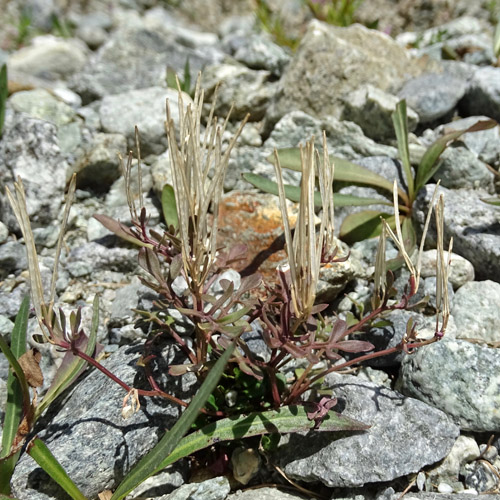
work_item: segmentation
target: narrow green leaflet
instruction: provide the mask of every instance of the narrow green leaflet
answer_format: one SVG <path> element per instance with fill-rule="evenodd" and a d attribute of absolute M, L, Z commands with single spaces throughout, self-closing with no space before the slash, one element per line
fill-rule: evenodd
<path fill-rule="evenodd" d="M 443 152 L 450 143 L 459 138 L 465 133 L 480 131 L 492 128 L 498 125 L 495 120 L 483 120 L 485 121 L 480 121 L 468 128 L 454 131 L 444 135 L 435 141 L 426 151 L 418 167 L 415 182 L 415 193 L 417 193 L 433 176 L 436 173 L 440 166 L 438 160 Z"/>
<path fill-rule="evenodd" d="M 83 370 L 86 364 L 85 360 L 78 357 L 69 351 L 66 352 L 62 362 L 50 387 L 41 402 L 37 407 L 35 411 L 35 419 L 37 419 L 50 404 L 67 388 L 73 383 Z M 93 303 L 93 312 L 91 328 L 89 337 L 86 341 L 86 346 L 81 348 L 88 356 L 92 356 L 96 348 L 97 340 L 97 334 L 99 322 L 99 297 L 96 293 Z"/>
<path fill-rule="evenodd" d="M 493 49 L 495 56 L 495 57 L 499 58 L 500 56 L 500 19 L 497 23 L 495 30 L 493 42 Z"/>
<path fill-rule="evenodd" d="M 382 227 L 381 217 L 387 220 L 392 227 L 394 223 L 394 216 L 382 212 L 371 210 L 365 210 L 346 216 L 341 225 L 339 233 L 340 238 L 348 244 L 352 244 L 352 243 L 380 235 Z"/>
<path fill-rule="evenodd" d="M 0 70 L 0 137 L 2 135 L 5 117 L 6 102 L 8 97 L 8 85 L 7 70 L 7 66 L 4 62 Z"/>
<path fill-rule="evenodd" d="M 9 372 L 7 383 L 7 401 L 3 426 L 2 443 L 0 458 L 4 458 L 0 463 L 0 493 L 6 494 L 10 494 L 10 479 L 19 456 L 19 452 L 5 459 L 9 454 L 21 420 L 23 407 L 23 401 L 29 405 L 29 392 L 23 394 L 23 390 L 21 384 L 13 372 Z M 11 343 L 10 348 L 11 354 L 17 361 L 26 351 L 26 336 L 29 312 L 29 296 L 26 296 L 23 301 L 17 314 L 13 330 L 11 334 Z"/>
<path fill-rule="evenodd" d="M 330 155 L 330 160 L 335 166 L 334 182 L 339 181 L 366 186 L 367 185 L 386 190 L 392 193 L 393 187 L 393 183 L 380 175 L 373 172 L 366 168 L 339 157 Z M 298 148 L 286 148 L 278 151 L 278 156 L 282 167 L 297 171 L 301 171 L 300 151 Z M 405 204 L 408 204 L 408 196 L 402 189 L 398 188 L 398 195 Z M 267 159 L 270 163 L 274 163 L 274 155 L 270 155 Z"/>
<path fill-rule="evenodd" d="M 334 193 L 334 203 L 336 207 L 345 206 L 354 206 L 381 205 L 394 206 L 391 202 L 375 198 L 363 197 L 338 193 Z M 241 174 L 244 179 L 262 191 L 272 194 L 278 195 L 278 187 L 276 182 L 258 174 L 248 173 Z M 286 198 L 297 203 L 300 201 L 300 187 L 289 185 L 284 185 Z M 322 207 L 322 202 L 320 192 L 315 192 L 314 202 L 316 207 Z"/>
<path fill-rule="evenodd" d="M 172 186 L 166 183 L 162 190 L 161 201 L 163 214 L 167 227 L 173 226 L 177 230 L 179 225 L 178 222 L 177 209 L 174 190 Z"/>
<path fill-rule="evenodd" d="M 398 103 L 392 117 L 397 140 L 399 154 L 402 162 L 408 188 L 408 194 L 410 199 L 413 199 L 414 193 L 414 181 L 411 168 L 408 139 L 408 128 L 407 119 L 406 102 L 404 99 Z"/>
<path fill-rule="evenodd" d="M 28 444 L 28 453 L 52 479 L 58 483 L 68 494 L 73 500 L 88 500 L 81 492 L 45 444 L 38 438 L 36 438 Z"/>
<path fill-rule="evenodd" d="M 152 450 L 138 462 L 120 484 L 112 496 L 110 500 L 120 500 L 145 480 L 160 470 L 159 464 L 164 460 L 173 452 L 196 419 L 202 407 L 203 407 L 216 386 L 234 349 L 234 343 L 231 343 L 209 372 L 205 380 L 190 404 L 183 413 L 175 425 L 169 430 Z"/>
<path fill-rule="evenodd" d="M 219 442 L 246 438 L 258 435 L 277 433 L 283 434 L 309 430 L 314 428 L 315 422 L 307 416 L 307 411 L 301 406 L 289 406 L 270 411 L 254 413 L 244 416 L 226 418 L 206 426 L 182 439 L 174 451 L 159 464 L 159 470 L 185 457 Z M 369 426 L 357 421 L 330 411 L 317 430 L 322 431 L 352 431 L 367 430 Z"/>
<path fill-rule="evenodd" d="M 500 206 L 500 198 L 498 197 L 492 197 L 490 198 L 484 198 L 480 200 L 484 202 L 495 206 Z"/>

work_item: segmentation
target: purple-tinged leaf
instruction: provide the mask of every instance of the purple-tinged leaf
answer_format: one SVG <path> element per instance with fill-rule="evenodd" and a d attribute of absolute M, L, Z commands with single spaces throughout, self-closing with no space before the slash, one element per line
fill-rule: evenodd
<path fill-rule="evenodd" d="M 110 217 L 103 214 L 94 214 L 94 218 L 100 222 L 106 228 L 117 236 L 133 244 L 143 247 L 153 248 L 152 244 L 145 243 L 140 240 L 129 227 L 120 222 L 115 220 Z"/>

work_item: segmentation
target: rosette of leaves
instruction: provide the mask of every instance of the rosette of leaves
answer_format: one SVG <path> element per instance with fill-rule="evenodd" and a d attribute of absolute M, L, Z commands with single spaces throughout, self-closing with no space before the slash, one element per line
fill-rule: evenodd
<path fill-rule="evenodd" d="M 393 115 L 393 120 L 401 164 L 407 188 L 397 188 L 397 210 L 400 216 L 405 243 L 410 252 L 415 246 L 416 237 L 411 218 L 413 204 L 419 191 L 440 169 L 440 157 L 446 147 L 466 133 L 484 130 L 496 126 L 496 121 L 490 120 L 480 121 L 468 128 L 449 132 L 438 138 L 427 150 L 413 171 L 409 151 L 406 103 L 403 99 L 398 104 Z M 386 220 L 391 228 L 395 228 L 394 214 L 390 209 L 393 205 L 391 198 L 393 187 L 393 181 L 373 172 L 366 168 L 339 157 L 330 156 L 330 161 L 335 164 L 335 179 L 339 182 L 374 188 L 381 194 L 387 197 L 387 202 L 381 199 L 334 193 L 335 206 L 356 206 L 387 205 L 388 211 L 366 209 L 346 216 L 339 230 L 339 237 L 349 244 L 379 235 L 383 224 L 382 219 Z M 297 147 L 278 150 L 278 155 L 281 165 L 285 168 L 301 171 L 300 151 Z M 262 176 L 250 173 L 244 173 L 243 178 L 264 192 L 278 194 L 278 184 Z M 288 185 L 284 187 L 286 198 L 296 202 L 300 200 L 300 187 Z M 317 207 L 321 207 L 322 203 L 320 193 L 316 191 L 314 200 Z M 268 161 L 274 161 L 274 156 L 270 156 Z"/>

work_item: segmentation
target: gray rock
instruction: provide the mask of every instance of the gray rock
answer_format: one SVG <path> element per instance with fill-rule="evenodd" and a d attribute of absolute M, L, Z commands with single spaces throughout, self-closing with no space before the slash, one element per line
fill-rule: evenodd
<path fill-rule="evenodd" d="M 472 152 L 482 161 L 489 164 L 497 164 L 500 160 L 500 128 L 497 126 L 490 129 L 475 132 L 471 132 L 464 134 L 460 137 L 459 141 L 464 144 L 466 148 Z M 437 139 L 438 135 L 443 131 L 463 130 L 468 128 L 480 121 L 488 120 L 489 118 L 485 116 L 472 116 L 470 117 L 456 120 L 440 126 L 435 130 Z"/>
<path fill-rule="evenodd" d="M 10 339 L 10 335 L 14 326 L 14 322 L 10 321 L 6 316 L 0 315 L 0 334 L 5 335 L 7 339 Z"/>
<path fill-rule="evenodd" d="M 459 480 L 459 474 L 462 466 L 478 458 L 480 454 L 479 448 L 475 440 L 471 437 L 460 435 L 455 442 L 450 452 L 447 456 L 438 466 L 429 472 L 429 477 L 434 484 L 438 483 L 440 481 L 447 481 L 451 483 Z"/>
<path fill-rule="evenodd" d="M 228 479 L 224 476 L 220 476 L 197 483 L 185 484 L 170 494 L 162 496 L 159 500 L 224 500 L 227 496 L 231 489 Z"/>
<path fill-rule="evenodd" d="M 91 242 L 72 249 L 67 259 L 66 268 L 72 277 L 79 278 L 90 275 L 95 271 L 104 269 L 121 272 L 130 272 L 137 268 L 137 250 L 116 247 L 114 248 L 107 248 L 95 242 Z"/>
<path fill-rule="evenodd" d="M 466 341 L 444 338 L 443 340 L 420 349 L 414 354 L 405 358 L 402 363 L 398 384 L 398 388 L 408 395 L 419 399 L 442 410 L 455 419 L 463 430 L 480 431 L 496 431 L 500 425 L 500 417 L 495 410 L 500 405 L 500 354 L 498 350 L 473 344 Z"/>
<path fill-rule="evenodd" d="M 394 42 L 390 37 L 376 30 L 370 30 L 358 24 L 343 28 L 329 25 L 313 20 L 309 25 L 294 56 L 279 83 L 279 89 L 275 100 L 266 117 L 267 129 L 292 109 L 298 109 L 314 116 L 341 116 L 344 96 L 363 84 L 371 84 L 385 91 L 398 86 L 406 79 L 419 73 L 420 69 L 414 61 L 410 61 L 407 51 Z"/>
<path fill-rule="evenodd" d="M 216 105 L 216 113 L 222 117 L 226 116 L 233 105 L 233 110 L 231 115 L 233 119 L 243 119 L 249 112 L 251 121 L 258 121 L 262 119 L 267 111 L 270 100 L 274 94 L 276 85 L 270 82 L 270 72 L 262 70 L 253 70 L 241 65 L 220 64 L 211 66 L 205 69 L 202 76 L 202 84 L 206 92 L 207 101 L 213 96 L 216 85 L 220 83 Z"/>
<path fill-rule="evenodd" d="M 451 257 L 450 271 L 448 279 L 455 290 L 474 280 L 474 266 L 466 259 L 457 254 L 452 252 Z M 436 272 L 437 250 L 433 250 L 423 251 L 421 261 L 421 277 L 425 278 L 433 276 L 436 277 Z M 448 252 L 444 252 L 446 262 L 448 259 Z"/>
<path fill-rule="evenodd" d="M 396 148 L 375 143 L 372 139 L 365 136 L 361 128 L 353 122 L 341 121 L 332 116 L 327 116 L 321 119 L 315 118 L 301 111 L 292 111 L 284 116 L 275 126 L 270 136 L 263 145 L 271 149 L 278 148 L 295 147 L 306 142 L 314 136 L 316 140 L 316 145 L 321 151 L 322 145 L 322 130 L 326 131 L 328 150 L 330 154 L 339 156 L 352 160 L 367 156 L 385 156 L 396 159 L 398 154 Z"/>
<path fill-rule="evenodd" d="M 33 39 L 31 45 L 22 48 L 12 54 L 9 58 L 8 65 L 10 69 L 21 72 L 26 74 L 53 80 L 60 78 L 66 78 L 75 73 L 83 69 L 86 64 L 88 56 L 86 46 L 80 41 L 76 39 L 65 39 L 56 37 L 52 35 L 45 35 Z"/>
<path fill-rule="evenodd" d="M 451 494 L 431 493 L 418 492 L 420 493 L 407 493 L 404 498 L 407 500 L 469 500 L 474 497 L 474 493 L 463 493 L 459 494 L 455 493 Z M 481 495 L 481 500 L 498 500 L 498 494 L 487 494 L 485 495 Z M 399 497 L 400 493 L 396 496 Z"/>
<path fill-rule="evenodd" d="M 123 156 L 126 163 L 127 151 L 127 142 L 125 136 L 121 134 L 110 134 L 98 133 L 92 138 L 92 142 L 88 145 L 84 154 L 72 168 L 73 172 L 77 173 L 77 188 L 82 189 L 91 189 L 96 192 L 100 193 L 108 191 L 113 182 L 118 179 L 121 174 L 121 168 L 118 153 Z"/>
<path fill-rule="evenodd" d="M 445 188 L 439 188 L 439 192 L 444 194 L 445 203 L 444 226 L 445 246 L 451 237 L 453 237 L 453 251 L 467 259 L 472 263 L 475 269 L 476 280 L 490 279 L 500 282 L 500 212 L 496 208 L 481 201 L 482 197 L 489 197 L 488 193 L 480 190 L 449 190 Z M 430 184 L 423 188 L 418 195 L 413 209 L 414 219 L 422 228 L 435 185 Z M 432 219 L 426 242 L 435 248 L 435 223 Z"/>
<path fill-rule="evenodd" d="M 461 108 L 464 113 L 471 115 L 478 115 L 480 114 L 488 116 L 498 121 L 500 120 L 500 68 L 488 66 L 478 68 L 475 73 L 470 82 L 469 87 L 461 103 Z"/>
<path fill-rule="evenodd" d="M 399 99 L 395 96 L 383 91 L 372 85 L 363 85 L 346 96 L 342 119 L 354 122 L 361 127 L 365 135 L 377 141 L 385 141 L 396 138 L 392 118 L 392 114 L 395 110 Z M 407 106 L 408 130 L 413 131 L 416 127 L 419 120 L 419 116 L 412 108 Z"/>
<path fill-rule="evenodd" d="M 252 69 L 269 71 L 273 75 L 280 76 L 290 60 L 289 54 L 280 46 L 272 42 L 269 37 L 262 34 L 253 33 L 247 36 L 236 35 L 224 40 L 226 47 L 232 49 L 233 57 L 238 61 Z"/>
<path fill-rule="evenodd" d="M 26 193 L 28 213 L 34 226 L 47 224 L 57 217 L 63 197 L 68 165 L 63 157 L 58 143 L 56 127 L 49 122 L 28 117 L 22 114 L 15 114 L 5 127 L 2 140 L 0 144 L 0 182 L 4 185 L 8 185 L 12 191 L 14 179 L 20 176 L 23 181 Z M 12 230 L 18 231 L 18 227 L 4 194 L 0 193 L 0 216 L 3 222 Z"/>
<path fill-rule="evenodd" d="M 57 126 L 66 125 L 76 118 L 76 112 L 69 106 L 55 97 L 47 91 L 43 89 L 37 89 L 33 90 L 18 92 L 12 95 L 9 101 L 10 104 L 15 111 L 23 112 L 34 118 L 45 120 L 50 122 Z"/>
<path fill-rule="evenodd" d="M 498 484 L 498 479 L 495 468 L 493 471 L 491 467 L 480 461 L 478 461 L 471 464 L 468 464 L 462 468 L 462 474 L 464 477 L 464 482 L 467 487 L 475 490 L 480 493 L 495 491 Z"/>
<path fill-rule="evenodd" d="M 164 151 L 167 147 L 167 141 L 165 131 L 165 102 L 168 97 L 174 123 L 179 124 L 178 107 L 177 103 L 178 91 L 161 87 L 151 87 L 138 90 L 132 90 L 119 94 L 109 95 L 103 98 L 99 111 L 100 118 L 104 131 L 111 133 L 126 136 L 129 149 L 135 150 L 135 125 L 139 129 L 141 152 L 144 156 L 151 153 L 158 154 Z M 189 104 L 189 96 L 184 96 L 185 105 Z"/>
<path fill-rule="evenodd" d="M 165 84 L 166 66 L 170 66 L 182 76 L 187 58 L 190 61 L 191 75 L 196 75 L 204 66 L 220 62 L 223 58 L 223 54 L 215 45 L 206 45 L 202 47 L 194 47 L 177 42 L 173 33 L 165 25 L 161 29 L 156 26 L 151 28 L 140 22 L 136 25 L 122 27 L 112 34 L 106 43 L 99 48 L 96 54 L 92 56 L 87 67 L 72 78 L 72 88 L 81 95 L 85 104 L 91 101 L 108 95 L 119 94 L 135 89 L 146 88 Z"/>
<path fill-rule="evenodd" d="M 491 36 L 487 33 L 483 33 L 465 34 L 452 40 L 447 41 L 443 47 L 443 54 L 447 50 L 451 50 L 460 55 L 463 62 L 480 66 L 494 64 L 496 59 L 493 50 L 493 44 Z"/>
<path fill-rule="evenodd" d="M 487 342 L 495 343 L 500 341 L 500 283 L 488 280 L 487 281 L 477 282 L 472 281 L 467 283 L 458 290 L 453 300 L 453 306 L 451 311 L 457 325 L 456 338 L 477 339 Z"/>
<path fill-rule="evenodd" d="M 27 259 L 24 244 L 18 241 L 8 241 L 0 246 L 0 278 L 3 279 L 10 273 L 16 273 L 21 271 L 27 269 Z"/>
<path fill-rule="evenodd" d="M 9 230 L 7 226 L 4 223 L 0 221 L 0 244 L 4 244 L 7 240 L 9 235 Z"/>
<path fill-rule="evenodd" d="M 360 381 L 356 377 L 331 374 L 326 378 L 324 387 L 332 388 L 340 403 L 336 407 L 342 409 L 342 414 L 371 425 L 367 431 L 355 433 L 309 433 L 305 435 L 293 434 L 287 443 L 279 447 L 276 458 L 286 474 L 292 478 L 308 482 L 319 481 L 331 487 L 343 487 L 362 486 L 366 483 L 388 481 L 400 476 L 419 471 L 422 467 L 437 462 L 447 455 L 458 435 L 458 429 L 444 413 L 418 401 L 367 381 Z"/>
<path fill-rule="evenodd" d="M 228 496 L 226 500 L 302 500 L 304 496 L 283 492 L 276 488 L 268 487 L 263 488 L 255 489 L 248 489 L 244 491 L 238 491 Z"/>
<path fill-rule="evenodd" d="M 410 107 L 417 113 L 421 123 L 426 123 L 433 122 L 441 118 L 446 117 L 451 118 L 457 104 L 464 95 L 466 90 L 466 81 L 450 76 L 451 75 L 430 73 L 416 77 L 407 81 L 399 92 L 398 96 L 405 99 Z"/>
<path fill-rule="evenodd" d="M 441 165 L 438 171 L 434 175 L 435 180 L 441 179 L 441 185 L 447 188 L 455 189 L 464 188 L 483 188 L 487 189 L 491 187 L 494 179 L 494 175 L 487 167 L 474 153 L 463 147 L 449 147 L 441 154 Z"/>
<path fill-rule="evenodd" d="M 165 428 L 169 428 L 179 419 L 180 409 L 164 400 L 141 400 L 141 409 L 128 420 L 124 420 L 121 413 L 125 391 L 99 371 L 95 371 L 77 386 L 57 416 L 44 425 L 39 434 L 72 479 L 86 496 L 93 498 L 101 491 L 115 487 L 140 458 L 155 445 Z M 21 500 L 46 500 L 60 497 L 60 488 L 49 479 L 28 455 L 24 455 L 16 467 L 11 484 L 15 496 Z M 182 362 L 177 349 L 169 343 L 154 361 L 156 377 L 160 386 L 168 393 L 174 393 L 182 399 L 192 395 L 196 379 L 193 374 L 174 378 L 165 376 L 169 362 Z M 142 378 L 137 379 L 137 361 L 141 353 L 141 345 L 122 347 L 102 364 L 125 382 L 139 388 L 149 388 Z"/>
<path fill-rule="evenodd" d="M 156 497 L 170 493 L 184 484 L 185 482 L 184 478 L 188 475 L 188 469 L 186 461 L 181 460 L 170 466 L 146 480 L 130 493 L 131 498 L 148 498 L 158 500 Z"/>
<path fill-rule="evenodd" d="M 90 12 L 83 15 L 73 15 L 72 20 L 76 25 L 75 36 L 84 41 L 93 51 L 106 42 L 108 35 L 108 31 L 112 26 L 112 19 L 106 12 Z"/>

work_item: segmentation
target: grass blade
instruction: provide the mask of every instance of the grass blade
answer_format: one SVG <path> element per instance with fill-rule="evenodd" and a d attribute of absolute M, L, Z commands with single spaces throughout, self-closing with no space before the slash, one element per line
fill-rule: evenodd
<path fill-rule="evenodd" d="M 431 179 L 438 170 L 440 166 L 438 160 L 443 152 L 449 144 L 462 136 L 463 134 L 478 131 L 486 130 L 498 125 L 496 121 L 492 120 L 484 120 L 478 122 L 467 129 L 463 129 L 450 132 L 437 139 L 426 151 L 418 167 L 415 182 L 415 194 Z"/>
<path fill-rule="evenodd" d="M 250 414 L 236 417 L 226 418 L 210 424 L 195 432 L 183 438 L 174 451 L 160 463 L 159 469 L 164 468 L 180 459 L 219 442 L 246 438 L 258 435 L 273 433 L 283 434 L 309 430 L 314 428 L 316 422 L 308 418 L 306 409 L 301 406 L 290 406 L 275 410 Z M 334 412 L 329 412 L 317 430 L 322 431 L 352 431 L 366 430 L 369 426 Z"/>
<path fill-rule="evenodd" d="M 0 70 L 0 138 L 2 135 L 5 117 L 6 102 L 8 97 L 8 85 L 7 70 L 7 66 L 4 62 Z"/>
<path fill-rule="evenodd" d="M 384 190 L 392 193 L 393 186 L 392 182 L 381 176 L 362 166 L 341 158 L 334 156 L 330 156 L 330 162 L 335 164 L 335 181 L 365 186 L 370 186 Z M 278 156 L 282 167 L 297 171 L 301 171 L 300 154 L 299 148 L 286 148 L 278 151 Z M 402 189 L 398 189 L 398 195 L 404 204 L 408 205 L 408 196 Z M 274 163 L 274 155 L 270 155 L 267 159 L 269 162 Z"/>
<path fill-rule="evenodd" d="M 383 205 L 392 206 L 391 202 L 382 200 L 377 198 L 360 197 L 341 193 L 334 193 L 334 205 L 338 207 L 343 206 L 356 206 Z M 277 183 L 263 176 L 251 173 L 241 174 L 245 180 L 262 191 L 268 193 L 278 195 L 278 188 Z M 297 203 L 300 201 L 300 187 L 289 185 L 284 185 L 285 193 L 286 198 Z M 319 208 L 323 207 L 320 192 L 315 192 L 314 202 L 315 207 Z"/>
<path fill-rule="evenodd" d="M 28 453 L 48 475 L 68 493 L 73 500 L 88 500 L 86 498 L 67 474 L 64 469 L 47 447 L 39 438 L 36 438 L 28 444 Z"/>
<path fill-rule="evenodd" d="M 4 458 L 9 455 L 14 440 L 22 417 L 23 409 L 23 401 L 29 405 L 29 393 L 23 396 L 23 390 L 19 381 L 13 373 L 9 372 L 7 383 L 7 401 L 3 426 L 2 443 L 0 458 Z M 11 336 L 11 344 L 10 349 L 12 356 L 18 359 L 26 352 L 26 337 L 29 312 L 29 296 L 26 296 L 23 301 L 17 314 L 14 327 Z M 10 494 L 10 480 L 19 455 L 19 452 L 0 462 L 0 493 L 6 494 Z"/>
<path fill-rule="evenodd" d="M 348 244 L 351 244 L 355 242 L 380 235 L 382 228 L 382 223 L 381 218 L 386 219 L 390 225 L 394 226 L 394 216 L 389 214 L 373 210 L 366 210 L 346 216 L 342 223 L 339 233 L 339 237 Z"/>
<path fill-rule="evenodd" d="M 500 206 L 500 197 L 492 197 L 488 198 L 482 198 L 481 201 L 496 206 Z"/>
<path fill-rule="evenodd" d="M 188 431 L 196 419 L 202 407 L 203 407 L 216 386 L 234 349 L 234 343 L 231 343 L 226 350 L 210 370 L 204 382 L 190 404 L 173 427 L 168 431 L 154 448 L 145 456 L 140 461 L 129 473 L 118 487 L 112 496 L 110 500 L 120 500 L 141 483 L 160 469 L 159 464 L 173 452 L 183 437 Z"/>
<path fill-rule="evenodd" d="M 408 188 L 408 194 L 410 199 L 413 199 L 414 193 L 414 181 L 411 168 L 408 139 L 408 128 L 407 119 L 406 102 L 404 99 L 398 103 L 392 117 L 397 140 L 399 154 L 402 162 Z"/>

